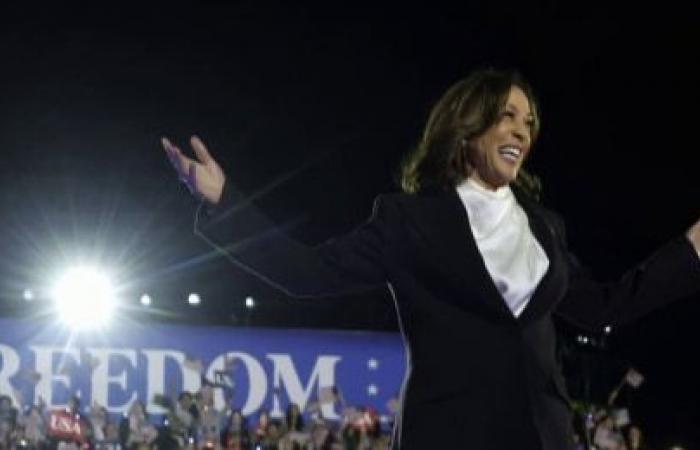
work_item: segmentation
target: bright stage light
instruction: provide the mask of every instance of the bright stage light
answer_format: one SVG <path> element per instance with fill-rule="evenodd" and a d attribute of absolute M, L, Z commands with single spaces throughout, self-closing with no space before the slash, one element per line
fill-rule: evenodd
<path fill-rule="evenodd" d="M 199 305 L 201 303 L 201 299 L 199 295 L 196 293 L 190 293 L 188 297 L 188 303 L 193 306 Z"/>
<path fill-rule="evenodd" d="M 88 267 L 78 267 L 69 270 L 61 277 L 54 287 L 52 295 L 59 318 L 64 324 L 75 330 L 92 328 L 96 328 L 107 324 L 111 318 L 115 302 L 115 295 L 110 281 L 107 276 L 96 269 Z"/>
<path fill-rule="evenodd" d="M 31 301 L 35 299 L 34 292 L 30 289 L 25 289 L 23 292 L 23 299 L 27 301 Z"/>
<path fill-rule="evenodd" d="M 246 307 L 249 309 L 251 309 L 255 307 L 255 301 L 253 297 L 247 297 L 245 303 Z"/>
<path fill-rule="evenodd" d="M 147 294 L 143 294 L 140 299 L 140 303 L 144 306 L 150 306 L 152 302 L 152 301 L 151 297 Z"/>

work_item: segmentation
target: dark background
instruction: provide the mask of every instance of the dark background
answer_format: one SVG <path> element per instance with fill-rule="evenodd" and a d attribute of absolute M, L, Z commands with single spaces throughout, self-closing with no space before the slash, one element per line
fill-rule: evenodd
<path fill-rule="evenodd" d="M 128 313 L 141 320 L 166 320 L 235 325 L 397 330 L 391 299 L 385 291 L 349 298 L 299 303 L 226 263 L 192 235 L 192 217 L 196 204 L 175 177 L 158 143 L 163 134 L 184 146 L 190 134 L 199 133 L 231 179 L 245 194 L 260 194 L 259 206 L 300 240 L 314 244 L 352 229 L 369 215 L 375 195 L 396 190 L 396 172 L 402 157 L 416 141 L 431 105 L 449 85 L 478 67 L 518 68 L 534 86 L 542 105 L 543 130 L 528 166 L 544 180 L 544 203 L 566 217 L 571 247 L 601 280 L 612 280 L 668 240 L 683 233 L 700 215 L 700 135 L 697 44 L 700 33 L 690 13 L 661 3 L 648 10 L 608 10 L 591 5 L 565 8 L 549 3 L 473 7 L 451 5 L 362 7 L 355 3 L 293 6 L 252 2 L 42 8 L 33 4 L 0 7 L 0 218 L 0 273 L 1 313 L 8 316 L 42 313 L 46 284 L 63 267 L 82 261 L 108 266 L 115 273 Z M 635 366 L 647 379 L 638 391 L 623 390 L 621 398 L 660 449 L 678 443 L 690 448 L 700 441 L 700 396 L 696 364 L 700 298 L 685 299 L 613 333 L 598 347 L 577 345 L 577 331 L 561 324 L 572 393 L 583 400 L 586 368 L 590 368 L 592 400 L 603 401 L 628 366 Z M 199 292 L 203 303 L 194 309 L 185 304 L 188 292 Z M 154 298 L 152 308 L 141 308 L 137 299 L 146 291 Z M 39 298 L 29 303 L 21 298 L 24 288 L 35 289 Z M 257 308 L 246 310 L 244 298 L 254 296 Z"/>

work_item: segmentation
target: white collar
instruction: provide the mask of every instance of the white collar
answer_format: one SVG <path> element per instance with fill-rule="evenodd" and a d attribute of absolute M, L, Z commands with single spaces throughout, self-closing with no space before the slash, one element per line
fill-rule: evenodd
<path fill-rule="evenodd" d="M 468 177 L 460 183 L 457 187 L 458 192 L 472 190 L 480 193 L 483 197 L 497 199 L 502 199 L 513 195 L 509 185 L 502 186 L 495 189 L 489 189 L 485 187 L 480 183 L 473 178 L 475 177 Z"/>
<path fill-rule="evenodd" d="M 516 205 L 516 200 L 512 191 L 508 185 L 492 190 L 487 189 L 471 178 L 468 178 L 461 183 L 457 187 L 458 194 L 467 211 L 471 227 L 475 238 L 479 239 L 494 232 Z"/>
<path fill-rule="evenodd" d="M 526 214 L 518 203 L 510 187 L 506 185 L 495 190 L 486 189 L 473 179 L 468 179 L 458 185 L 456 189 L 469 217 L 469 224 L 476 243 L 487 270 L 510 310 L 516 317 L 520 315 L 529 302 L 531 296 L 549 267 L 549 259 L 531 232 Z"/>

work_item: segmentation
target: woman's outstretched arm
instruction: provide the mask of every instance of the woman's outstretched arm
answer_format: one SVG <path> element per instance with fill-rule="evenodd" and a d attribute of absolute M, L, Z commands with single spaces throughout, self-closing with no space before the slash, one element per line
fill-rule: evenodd
<path fill-rule="evenodd" d="M 383 197 L 378 197 L 369 220 L 348 234 L 315 247 L 310 247 L 288 237 L 284 226 L 275 225 L 248 200 L 238 192 L 199 138 L 193 136 L 191 143 L 197 159 L 191 159 L 164 137 L 163 146 L 179 176 L 192 193 L 203 200 L 196 217 L 195 233 L 237 266 L 293 297 L 313 297 L 337 295 L 366 290 L 385 285 L 387 277 L 384 268 L 385 250 L 392 235 L 389 231 L 396 215 L 392 203 Z"/>
<path fill-rule="evenodd" d="M 557 308 L 557 312 L 570 321 L 595 332 L 602 332 L 605 326 L 615 326 L 631 322 L 654 310 L 677 300 L 700 294 L 700 234 L 700 221 L 695 224 L 683 235 L 679 235 L 660 248 L 646 259 L 629 270 L 617 281 L 604 283 L 595 281 L 589 272 L 567 248 L 564 228 L 562 220 L 557 220 L 557 233 L 568 259 L 570 275 L 568 292 Z"/>

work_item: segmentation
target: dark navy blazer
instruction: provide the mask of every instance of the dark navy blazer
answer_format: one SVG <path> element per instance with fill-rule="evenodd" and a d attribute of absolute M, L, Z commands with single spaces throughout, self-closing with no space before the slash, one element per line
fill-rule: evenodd
<path fill-rule="evenodd" d="M 564 226 L 559 217 L 513 187 L 519 203 L 527 214 L 531 230 L 549 258 L 550 266 L 520 317 L 514 317 L 490 277 L 472 235 L 466 211 L 455 191 L 418 194 L 393 194 L 378 196 L 370 219 L 352 232 L 313 248 L 292 240 L 227 183 L 220 203 L 216 210 L 200 209 L 195 230 L 239 266 L 295 297 L 323 297 L 387 285 L 393 295 L 408 356 L 408 367 L 402 388 L 402 407 L 395 425 L 393 446 L 402 450 L 419 450 L 464 448 L 480 450 L 561 450 L 571 448 L 571 424 L 570 403 L 555 355 L 556 338 L 551 315 L 556 314 L 589 329 L 600 331 L 606 326 L 629 322 L 662 305 L 700 292 L 700 259 L 688 239 L 680 235 L 614 283 L 602 284 L 592 280 L 567 249 Z"/>

